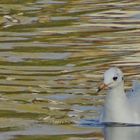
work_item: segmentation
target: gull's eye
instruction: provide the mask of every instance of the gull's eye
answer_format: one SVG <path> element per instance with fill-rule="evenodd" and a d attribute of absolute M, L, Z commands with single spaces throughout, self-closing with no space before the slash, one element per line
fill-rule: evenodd
<path fill-rule="evenodd" d="M 119 78 L 115 76 L 116 77 L 113 77 L 114 82 L 115 81 Z"/>

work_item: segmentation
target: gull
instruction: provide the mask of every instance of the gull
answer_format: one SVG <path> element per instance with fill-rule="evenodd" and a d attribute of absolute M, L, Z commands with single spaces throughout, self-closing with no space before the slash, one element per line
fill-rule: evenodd
<path fill-rule="evenodd" d="M 129 124 L 133 124 L 140 125 L 140 84 L 138 81 L 134 81 L 133 84 L 132 90 L 128 91 L 130 92 L 125 93 L 124 86 L 124 76 L 122 72 L 119 68 L 115 67 L 110 67 L 104 74 L 104 79 L 103 84 L 100 85 L 97 92 L 98 92 L 104 89 L 107 89 L 107 94 L 105 98 L 105 101 L 104 108 L 99 119 L 101 123 L 118 123 Z"/>

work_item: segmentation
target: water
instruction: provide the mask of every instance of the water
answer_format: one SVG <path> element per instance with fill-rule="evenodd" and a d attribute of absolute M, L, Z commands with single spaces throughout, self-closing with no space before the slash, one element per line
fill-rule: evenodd
<path fill-rule="evenodd" d="M 0 139 L 10 139 L 15 140 L 28 139 L 57 139 L 80 140 L 78 139 L 114 140 L 120 131 L 126 132 L 124 136 L 119 135 L 121 140 L 130 139 L 129 135 L 135 136 L 135 140 L 139 140 L 139 127 L 132 128 L 130 127 L 107 127 L 105 132 L 103 126 L 96 126 L 93 121 L 93 125 L 84 125 L 85 120 L 94 120 L 98 119 L 104 100 L 105 92 L 96 95 L 96 88 L 102 79 L 102 75 L 107 68 L 111 66 L 117 66 L 121 68 L 125 74 L 126 85 L 126 89 L 131 88 L 131 79 L 140 79 L 139 69 L 140 61 L 139 48 L 140 42 L 140 16 L 139 9 L 140 11 L 139 1 L 129 0 L 124 0 L 120 1 L 116 0 L 87 0 L 28 0 L 21 1 L 13 0 L 1 0 L 0 3 L 0 92 Z M 131 134 L 129 129 L 133 130 Z"/>

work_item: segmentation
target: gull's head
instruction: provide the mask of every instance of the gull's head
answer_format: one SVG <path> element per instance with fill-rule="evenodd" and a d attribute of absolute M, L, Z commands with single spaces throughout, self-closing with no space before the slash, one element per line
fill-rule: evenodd
<path fill-rule="evenodd" d="M 103 84 L 100 85 L 98 91 L 102 90 L 103 89 L 110 89 L 114 88 L 118 86 L 122 83 L 123 83 L 123 75 L 122 71 L 118 68 L 117 67 L 113 67 L 109 69 L 104 73 L 104 80 Z"/>

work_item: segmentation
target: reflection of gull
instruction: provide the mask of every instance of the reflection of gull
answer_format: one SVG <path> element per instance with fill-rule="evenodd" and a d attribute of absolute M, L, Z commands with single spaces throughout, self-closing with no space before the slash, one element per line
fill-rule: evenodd
<path fill-rule="evenodd" d="M 118 126 L 120 127 L 116 126 L 118 127 L 105 127 L 104 130 L 104 136 L 105 140 L 139 140 L 140 138 L 140 127 L 124 127 Z"/>
<path fill-rule="evenodd" d="M 133 84 L 133 89 L 127 96 L 124 91 L 124 81 L 123 74 L 119 68 L 114 67 L 112 68 L 111 68 L 104 73 L 104 83 L 101 85 L 100 86 L 98 91 L 102 90 L 103 89 L 107 89 L 109 90 L 106 97 L 105 102 L 105 106 L 102 114 L 100 120 L 103 123 L 113 122 L 118 123 L 140 124 L 140 85 L 136 80 Z"/>

